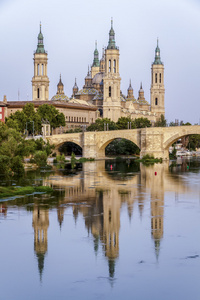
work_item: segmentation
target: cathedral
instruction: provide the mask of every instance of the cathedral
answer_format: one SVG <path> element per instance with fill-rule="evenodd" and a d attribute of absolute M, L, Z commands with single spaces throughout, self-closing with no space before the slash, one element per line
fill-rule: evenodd
<path fill-rule="evenodd" d="M 113 27 L 113 21 L 111 21 L 111 27 L 109 34 L 108 46 L 103 51 L 101 59 L 99 61 L 99 53 L 97 49 L 97 42 L 95 48 L 93 62 L 88 71 L 83 88 L 79 90 L 76 80 L 72 90 L 72 94 L 69 98 L 64 92 L 64 86 L 62 82 L 61 75 L 57 87 L 57 93 L 49 100 L 49 80 L 47 72 L 48 60 L 48 55 L 44 47 L 44 38 L 40 27 L 40 31 L 38 35 L 38 42 L 36 51 L 34 53 L 34 72 L 32 80 L 32 101 L 8 101 L 4 95 L 4 101 L 0 103 L 0 120 L 5 121 L 5 117 L 8 117 L 16 111 L 21 109 L 28 103 L 32 102 L 36 108 L 44 103 L 54 105 L 58 110 L 64 114 L 66 122 L 64 130 L 81 126 L 82 125 L 87 126 L 94 122 L 98 117 L 108 118 L 115 122 L 121 117 L 129 117 L 132 119 L 144 117 L 149 119 L 153 125 L 160 117 L 161 115 L 165 115 L 165 111 L 164 98 L 165 94 L 164 81 L 164 67 L 160 57 L 160 49 L 158 43 L 155 52 L 155 58 L 151 68 L 151 88 L 150 103 L 144 98 L 144 91 L 141 84 L 139 91 L 138 98 L 135 98 L 132 86 L 130 81 L 126 97 L 121 90 L 121 79 L 119 71 L 119 49 L 116 45 L 115 38 L 115 33 Z"/>
<path fill-rule="evenodd" d="M 82 89 L 78 91 L 76 80 L 73 89 L 73 97 L 77 99 L 84 100 L 94 105 L 98 108 L 101 117 L 108 118 L 116 122 L 121 117 L 129 117 L 132 119 L 143 117 L 148 118 L 153 123 L 159 119 L 162 114 L 165 115 L 164 96 L 165 96 L 164 81 L 164 66 L 160 58 L 160 49 L 157 42 L 157 46 L 155 50 L 155 59 L 152 65 L 151 72 L 152 73 L 151 80 L 151 96 L 150 103 L 147 102 L 144 96 L 144 91 L 141 84 L 137 100 L 133 93 L 133 89 L 130 81 L 126 97 L 121 91 L 120 84 L 121 80 L 119 70 L 119 49 L 116 45 L 115 40 L 115 33 L 113 27 L 113 21 L 111 21 L 111 28 L 109 32 L 109 39 L 107 48 L 103 50 L 102 58 L 99 61 L 99 53 L 97 49 L 97 42 L 94 52 L 94 57 L 92 66 L 88 70 L 87 76 L 85 78 L 85 83 Z"/>

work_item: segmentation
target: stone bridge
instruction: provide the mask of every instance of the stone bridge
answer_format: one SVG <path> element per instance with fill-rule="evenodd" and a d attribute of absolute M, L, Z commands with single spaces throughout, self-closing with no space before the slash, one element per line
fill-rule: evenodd
<path fill-rule="evenodd" d="M 140 155 L 141 159 L 144 155 L 148 154 L 152 155 L 156 158 L 169 159 L 169 148 L 174 142 L 183 137 L 193 134 L 200 134 L 200 125 L 195 125 L 193 126 L 184 126 L 162 127 L 154 127 L 137 129 L 121 130 L 109 131 L 89 132 L 53 135 L 45 138 L 51 143 L 55 145 L 57 150 L 63 143 L 68 142 L 72 142 L 78 145 L 82 148 L 83 152 L 83 157 L 90 158 L 105 158 L 105 149 L 107 145 L 115 139 L 119 138 L 123 138 L 131 141 L 137 145 L 141 149 Z"/>

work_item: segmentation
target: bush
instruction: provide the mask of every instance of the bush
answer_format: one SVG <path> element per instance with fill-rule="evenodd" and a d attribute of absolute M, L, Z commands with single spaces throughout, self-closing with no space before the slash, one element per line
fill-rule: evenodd
<path fill-rule="evenodd" d="M 46 151 L 37 151 L 34 156 L 34 162 L 40 167 L 46 166 L 47 164 L 47 155 Z"/>
<path fill-rule="evenodd" d="M 11 170 L 16 174 L 20 176 L 22 176 L 24 173 L 24 167 L 22 162 L 22 158 L 19 156 L 15 156 L 17 157 L 13 157 L 11 161 Z"/>
<path fill-rule="evenodd" d="M 5 155 L 0 155 L 0 174 L 3 175 L 9 175 L 10 171 L 11 173 L 10 166 L 10 157 L 9 157 Z"/>

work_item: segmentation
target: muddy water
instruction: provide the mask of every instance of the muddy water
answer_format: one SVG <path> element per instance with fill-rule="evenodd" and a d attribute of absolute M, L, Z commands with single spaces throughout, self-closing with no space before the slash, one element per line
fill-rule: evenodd
<path fill-rule="evenodd" d="M 163 299 L 197 300 L 200 296 L 200 165 L 198 160 L 192 161 L 179 161 L 179 166 L 170 166 L 166 164 L 156 164 L 148 167 L 136 164 L 130 160 L 116 162 L 112 161 L 104 161 L 85 163 L 74 170 L 67 168 L 27 174 L 26 178 L 20 181 L 13 179 L 9 184 L 18 185 L 27 185 L 40 183 L 54 187 L 55 193 L 51 195 L 33 195 L 0 202 L 0 253 L 1 257 L 0 276 L 0 299 L 10 300 L 21 299 L 126 299 Z M 1 184 L 8 184 L 2 180 Z"/>

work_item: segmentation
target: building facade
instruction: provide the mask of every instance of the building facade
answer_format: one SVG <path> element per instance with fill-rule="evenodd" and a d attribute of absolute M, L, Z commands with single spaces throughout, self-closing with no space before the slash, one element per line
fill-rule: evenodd
<path fill-rule="evenodd" d="M 121 117 L 129 117 L 132 119 L 143 117 L 147 118 L 153 123 L 157 121 L 163 113 L 165 116 L 165 107 L 164 100 L 165 96 L 164 79 L 164 67 L 160 57 L 160 49 L 157 41 L 157 46 L 155 52 L 155 59 L 151 68 L 151 94 L 150 103 L 144 98 L 144 91 L 141 84 L 137 100 L 134 95 L 131 80 L 125 97 L 121 90 L 120 63 L 119 57 L 120 57 L 119 49 L 116 45 L 115 38 L 115 33 L 113 27 L 113 21 L 111 21 L 111 28 L 109 32 L 109 37 L 108 46 L 103 51 L 102 57 L 99 61 L 99 53 L 95 42 L 94 56 L 92 66 L 88 68 L 88 72 L 85 78 L 85 83 L 82 89 L 79 90 L 76 80 L 72 90 L 72 96 L 68 97 L 64 92 L 64 84 L 62 83 L 61 74 L 57 87 L 57 92 L 49 101 L 49 78 L 47 73 L 48 59 L 48 55 L 44 47 L 44 39 L 40 25 L 40 30 L 38 37 L 37 49 L 34 53 L 34 74 L 32 80 L 32 101 L 7 101 L 6 96 L 0 104 L 0 120 L 5 121 L 5 117 L 8 117 L 15 112 L 22 109 L 25 104 L 32 102 L 37 110 L 38 105 L 47 104 L 52 104 L 61 112 L 65 115 L 66 125 L 64 129 L 74 128 L 83 125 L 87 126 L 100 117 L 108 118 L 115 122 Z"/>
<path fill-rule="evenodd" d="M 116 122 L 120 117 L 129 117 L 132 119 L 143 117 L 148 118 L 153 123 L 159 119 L 161 115 L 165 115 L 165 109 L 164 98 L 165 94 L 164 81 L 164 66 L 160 58 L 160 49 L 157 41 L 157 46 L 155 52 L 155 58 L 151 70 L 151 92 L 150 103 L 144 98 L 144 91 L 141 84 L 137 100 L 134 95 L 132 86 L 130 82 L 127 92 L 127 96 L 124 95 L 121 90 L 121 84 L 119 55 L 119 49 L 116 45 L 115 38 L 115 33 L 113 27 L 113 21 L 111 21 L 111 28 L 109 32 L 109 39 L 107 48 L 103 50 L 103 54 L 101 59 L 99 62 L 99 53 L 97 49 L 97 42 L 95 46 L 94 57 L 93 63 L 85 78 L 85 83 L 82 89 L 75 92 L 73 88 L 73 97 L 84 100 L 98 107 L 101 116 L 112 120 Z"/>

